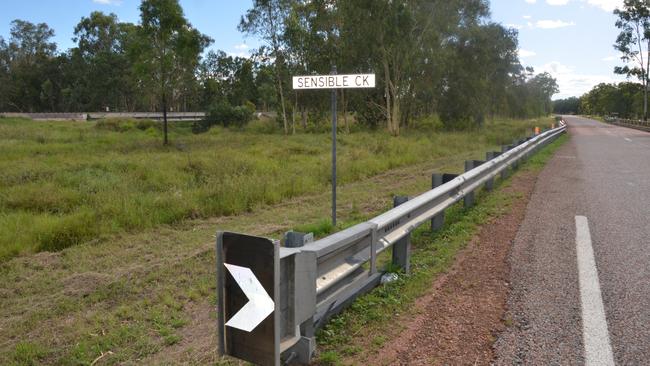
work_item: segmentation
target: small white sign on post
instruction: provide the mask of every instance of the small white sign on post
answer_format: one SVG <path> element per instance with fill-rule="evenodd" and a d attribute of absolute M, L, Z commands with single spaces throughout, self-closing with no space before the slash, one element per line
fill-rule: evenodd
<path fill-rule="evenodd" d="M 332 129 L 332 225 L 336 227 L 336 187 L 337 183 L 336 164 L 336 142 L 337 120 L 337 89 L 375 88 L 375 74 L 337 74 L 336 70 L 336 66 L 333 66 L 331 75 L 317 75 L 295 76 L 292 79 L 292 85 L 294 90 L 322 89 L 327 89 L 331 90 Z"/>
<path fill-rule="evenodd" d="M 340 75 L 322 75 L 294 76 L 292 79 L 293 85 L 293 89 L 328 89 L 351 88 L 375 88 L 375 74 L 342 74 Z"/>

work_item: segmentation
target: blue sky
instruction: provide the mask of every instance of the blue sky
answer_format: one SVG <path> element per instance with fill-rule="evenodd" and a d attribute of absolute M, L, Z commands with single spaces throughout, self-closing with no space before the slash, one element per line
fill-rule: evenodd
<path fill-rule="evenodd" d="M 625 78 L 613 74 L 613 69 L 620 61 L 612 46 L 618 33 L 614 25 L 615 17 L 612 13 L 613 9 L 621 4 L 623 0 L 491 0 L 492 20 L 519 29 L 520 57 L 524 65 L 534 67 L 537 72 L 547 71 L 557 78 L 561 91 L 555 97 L 579 96 L 598 83 L 621 81 Z M 3 2 L 0 14 L 0 36 L 8 39 L 10 23 L 13 19 L 21 19 L 33 22 L 47 22 L 56 32 L 55 39 L 61 51 L 72 47 L 73 28 L 82 17 L 95 10 L 116 13 L 121 21 L 138 22 L 140 0 L 72 0 L 62 1 L 40 0 L 12 0 Z M 186 16 L 195 27 L 215 40 L 212 48 L 221 49 L 231 54 L 246 55 L 251 48 L 258 46 L 257 39 L 243 37 L 236 28 L 241 16 L 251 6 L 251 0 L 180 0 Z"/>

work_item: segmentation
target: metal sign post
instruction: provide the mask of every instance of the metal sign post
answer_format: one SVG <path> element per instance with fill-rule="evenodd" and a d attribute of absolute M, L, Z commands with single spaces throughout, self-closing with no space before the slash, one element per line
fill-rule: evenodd
<path fill-rule="evenodd" d="M 337 112 L 337 94 L 336 89 L 359 88 L 375 88 L 375 74 L 346 74 L 338 75 L 336 67 L 334 64 L 330 75 L 294 76 L 292 82 L 294 90 L 309 89 L 331 89 L 332 136 L 332 225 L 336 227 L 336 192 L 337 182 L 336 159 Z"/>
<path fill-rule="evenodd" d="M 336 227 L 336 192 L 337 188 L 336 155 L 337 122 L 337 90 L 332 88 L 331 93 L 331 102 L 332 124 L 332 192 L 332 223 L 333 227 Z M 331 75 L 337 75 L 337 70 L 335 65 L 333 65 Z"/>

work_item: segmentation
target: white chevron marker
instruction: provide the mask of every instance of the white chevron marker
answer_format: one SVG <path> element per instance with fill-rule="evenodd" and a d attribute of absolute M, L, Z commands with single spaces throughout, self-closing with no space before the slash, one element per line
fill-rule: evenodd
<path fill-rule="evenodd" d="M 249 300 L 225 325 L 249 332 L 256 328 L 266 317 L 274 311 L 274 302 L 261 284 L 249 268 L 224 263 L 225 266 Z"/>

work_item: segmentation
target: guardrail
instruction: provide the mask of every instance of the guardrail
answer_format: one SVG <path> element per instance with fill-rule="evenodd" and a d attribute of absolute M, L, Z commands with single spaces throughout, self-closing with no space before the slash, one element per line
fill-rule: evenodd
<path fill-rule="evenodd" d="M 331 316 L 341 311 L 357 297 L 378 285 L 384 273 L 377 268 L 377 256 L 391 247 L 393 264 L 409 271 L 410 244 L 409 236 L 417 227 L 431 220 L 432 230 L 442 227 L 445 210 L 463 198 L 466 206 L 472 206 L 474 192 L 481 187 L 492 188 L 496 176 L 504 177 L 510 167 L 515 168 L 532 153 L 551 142 L 565 132 L 565 125 L 561 121 L 560 126 L 504 147 L 501 152 L 487 152 L 487 161 L 467 161 L 462 175 L 434 174 L 432 181 L 433 189 L 411 199 L 405 198 L 395 200 L 396 207 L 374 218 L 313 242 L 309 235 L 291 232 L 285 235 L 283 247 L 279 241 L 229 232 L 217 232 L 217 273 L 219 352 L 261 365 L 304 364 L 309 362 L 315 349 L 315 331 L 323 326 Z"/>
<path fill-rule="evenodd" d="M 163 116 L 161 112 L 94 112 L 72 113 L 13 113 L 8 112 L 4 113 L 0 113 L 0 117 L 27 118 L 35 120 L 65 120 L 80 121 L 111 118 L 151 119 L 152 120 L 163 121 Z M 193 121 L 202 120 L 205 116 L 205 112 L 167 112 L 168 121 Z"/>
<path fill-rule="evenodd" d="M 650 122 L 641 120 L 623 119 L 617 118 L 605 117 L 604 120 L 609 123 L 621 126 L 640 130 L 650 132 Z"/>

